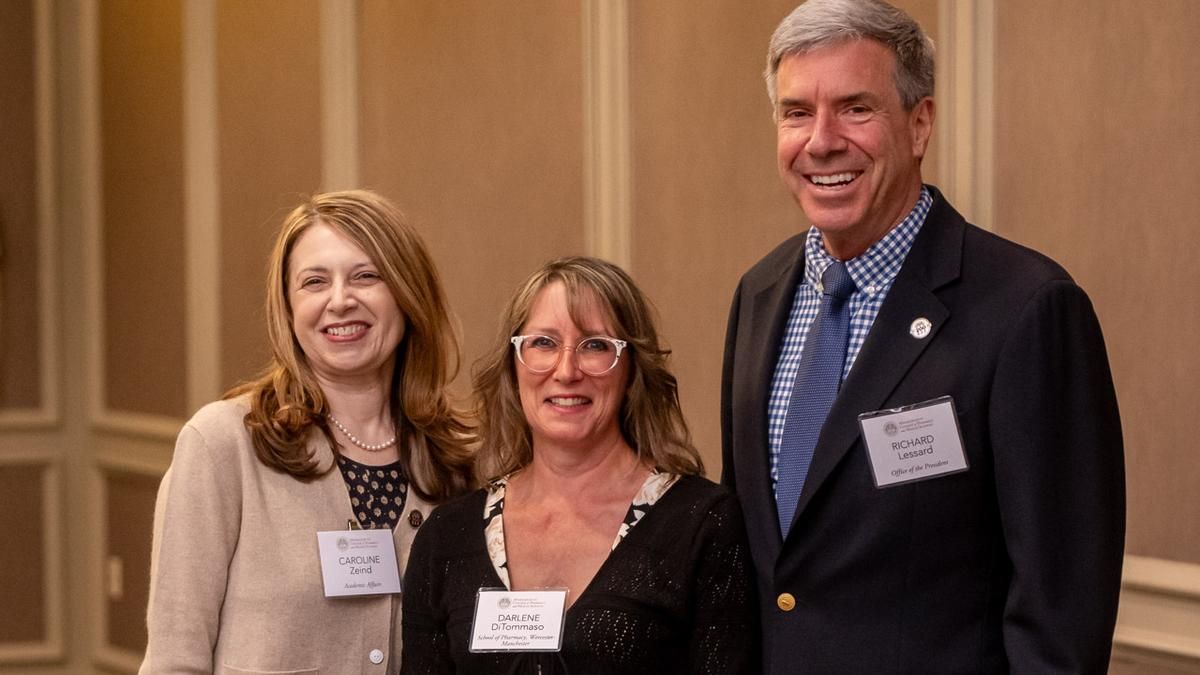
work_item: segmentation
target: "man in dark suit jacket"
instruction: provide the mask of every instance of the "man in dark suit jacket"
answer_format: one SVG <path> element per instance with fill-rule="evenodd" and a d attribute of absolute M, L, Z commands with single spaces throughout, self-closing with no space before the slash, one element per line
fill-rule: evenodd
<path fill-rule="evenodd" d="M 1107 669 L 1119 593 L 1124 533 L 1124 470 L 1120 422 L 1101 331 L 1088 297 L 1053 260 L 970 225 L 919 173 L 934 119 L 932 45 L 912 18 L 878 0 L 810 0 L 782 22 L 771 41 L 767 76 L 777 124 L 779 170 L 814 228 L 783 243 L 745 274 L 735 294 L 728 324 L 722 390 L 723 480 L 742 500 L 760 588 L 766 670 L 773 673 L 1103 673 Z M 802 361 L 817 353 L 822 321 L 835 326 L 822 276 L 833 265 L 842 265 L 852 281 L 841 379 L 820 423 L 808 423 L 811 446 L 800 465 L 794 457 L 806 429 L 791 412 L 815 395 Z"/>

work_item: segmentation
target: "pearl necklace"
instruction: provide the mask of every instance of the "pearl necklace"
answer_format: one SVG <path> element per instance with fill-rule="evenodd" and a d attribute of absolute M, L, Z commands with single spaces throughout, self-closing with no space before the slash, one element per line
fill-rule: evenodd
<path fill-rule="evenodd" d="M 394 434 L 390 439 L 378 444 L 368 444 L 360 440 L 343 425 L 343 424 L 330 414 L 326 416 L 353 444 L 362 449 L 369 452 L 378 452 L 383 450 L 396 444 L 397 438 Z"/>

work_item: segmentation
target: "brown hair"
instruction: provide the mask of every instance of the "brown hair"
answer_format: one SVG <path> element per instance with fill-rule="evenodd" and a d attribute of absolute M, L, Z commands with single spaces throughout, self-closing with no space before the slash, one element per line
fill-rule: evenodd
<path fill-rule="evenodd" d="M 441 501 L 470 488 L 471 454 L 467 446 L 472 431 L 453 407 L 446 394 L 446 385 L 458 371 L 460 357 L 458 340 L 438 274 L 420 236 L 388 200 L 366 189 L 316 194 L 285 217 L 270 257 L 267 284 L 266 315 L 273 360 L 259 378 L 231 389 L 225 398 L 249 394 L 251 408 L 244 420 L 259 459 L 268 466 L 288 473 L 300 480 L 311 480 L 333 467 L 321 468 L 306 446 L 313 427 L 322 431 L 336 452 L 338 445 L 324 417 L 329 410 L 324 395 L 293 330 L 287 283 L 288 258 L 299 237 L 311 226 L 321 223 L 354 241 L 373 261 L 407 322 L 405 334 L 396 351 L 397 361 L 391 392 L 392 413 L 401 442 L 399 452 L 412 488 L 424 499 Z"/>
<path fill-rule="evenodd" d="M 680 407 L 676 379 L 666 366 L 670 351 L 660 344 L 651 304 L 625 271 L 610 263 L 591 257 L 565 257 L 548 262 L 525 281 L 503 311 L 499 333 L 492 348 L 475 364 L 474 383 L 481 444 L 477 454 L 477 477 L 487 481 L 526 466 L 532 459 L 532 435 L 520 403 L 515 370 L 516 361 L 510 340 L 526 322 L 537 293 L 555 281 L 565 284 L 570 315 L 578 324 L 583 304 L 594 299 L 611 322 L 618 338 L 629 342 L 623 357 L 630 360 L 628 383 L 619 415 L 619 427 L 626 442 L 657 469 L 682 474 L 703 474 L 703 463 L 692 441 Z"/>

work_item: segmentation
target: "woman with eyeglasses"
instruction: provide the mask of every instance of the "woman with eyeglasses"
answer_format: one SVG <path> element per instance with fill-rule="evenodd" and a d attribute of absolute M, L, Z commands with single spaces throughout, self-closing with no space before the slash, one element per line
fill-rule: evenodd
<path fill-rule="evenodd" d="M 520 288 L 503 313 L 500 337 L 477 365 L 475 383 L 481 438 L 476 470 L 487 487 L 437 509 L 415 539 L 405 580 L 402 673 L 749 673 L 758 671 L 758 630 L 751 562 L 739 509 L 732 494 L 705 479 L 678 402 L 676 380 L 667 367 L 668 351 L 660 345 L 649 303 L 624 270 L 595 258 L 575 257 L 554 260 L 535 272 Z"/>

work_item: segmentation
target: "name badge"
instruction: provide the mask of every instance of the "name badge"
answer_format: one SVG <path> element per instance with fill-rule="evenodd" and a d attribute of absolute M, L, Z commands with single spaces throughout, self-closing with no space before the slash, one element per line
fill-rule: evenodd
<path fill-rule="evenodd" d="M 928 401 L 893 409 L 864 413 L 858 418 L 868 453 L 875 486 L 881 488 L 966 471 L 968 466 L 952 397 L 944 396 Z"/>
<path fill-rule="evenodd" d="M 350 530 L 317 532 L 325 596 L 330 597 L 400 593 L 401 587 L 392 532 L 389 528 L 370 530 Z"/>
<path fill-rule="evenodd" d="M 561 650 L 563 622 L 567 588 L 529 591 L 509 591 L 505 589 L 480 589 L 478 592 L 469 648 L 470 652 L 555 652 Z"/>

